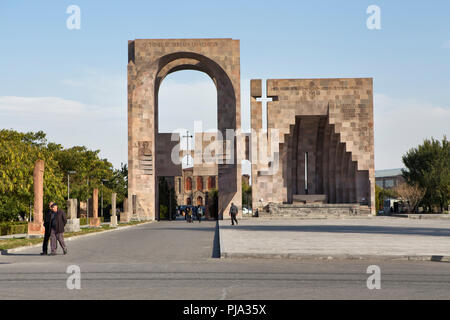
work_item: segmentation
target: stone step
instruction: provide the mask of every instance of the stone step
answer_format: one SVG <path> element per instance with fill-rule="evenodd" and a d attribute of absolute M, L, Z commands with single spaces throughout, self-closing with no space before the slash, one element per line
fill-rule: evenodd
<path fill-rule="evenodd" d="M 309 204 L 268 204 L 265 209 L 259 212 L 259 217 L 284 217 L 282 218 L 292 217 L 296 218 L 301 217 L 322 217 L 324 218 L 342 216 L 366 216 L 370 215 L 370 210 L 368 206 L 366 206 L 355 204 L 330 204 L 313 203 Z"/>

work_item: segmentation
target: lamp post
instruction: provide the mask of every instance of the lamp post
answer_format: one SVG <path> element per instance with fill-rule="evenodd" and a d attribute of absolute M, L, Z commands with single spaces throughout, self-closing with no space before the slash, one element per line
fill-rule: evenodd
<path fill-rule="evenodd" d="M 77 172 L 75 171 L 68 171 L 67 178 L 68 176 L 68 193 L 67 200 L 71 199 L 70 198 L 70 174 L 74 174 Z"/>

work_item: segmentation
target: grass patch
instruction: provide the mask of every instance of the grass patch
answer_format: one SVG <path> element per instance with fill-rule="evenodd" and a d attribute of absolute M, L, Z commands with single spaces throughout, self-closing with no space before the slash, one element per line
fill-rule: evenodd
<path fill-rule="evenodd" d="M 28 239 L 26 238 L 15 238 L 11 239 L 0 239 L 0 250 L 4 250 L 11 249 L 24 246 L 29 246 L 37 244 L 42 244 L 43 238 Z M 66 239 L 75 236 L 83 235 L 87 234 L 100 232 L 117 228 L 112 228 L 108 225 L 103 225 L 97 228 L 83 228 L 78 232 L 72 232 L 64 233 L 64 238 Z M 119 226 L 127 226 L 136 225 L 144 223 L 149 221 L 133 221 L 128 223 L 120 223 Z"/>

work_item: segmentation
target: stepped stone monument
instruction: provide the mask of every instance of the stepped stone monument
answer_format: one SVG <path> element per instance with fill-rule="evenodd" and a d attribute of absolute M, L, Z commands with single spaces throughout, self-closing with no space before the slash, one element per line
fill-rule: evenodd
<path fill-rule="evenodd" d="M 251 126 L 257 133 L 262 127 L 262 103 L 257 98 L 267 99 L 267 129 L 277 133 L 278 144 L 268 152 L 268 159 L 276 159 L 276 162 L 258 163 L 252 160 L 252 188 L 253 204 L 260 203 L 264 206 L 278 204 L 287 210 L 286 204 L 293 204 L 299 212 L 303 203 L 310 211 L 324 213 L 336 210 L 334 204 L 340 204 L 339 208 L 350 205 L 342 211 L 370 212 L 375 215 L 374 139 L 373 106 L 373 87 L 371 78 L 339 78 L 335 79 L 269 79 L 266 83 L 266 98 L 262 97 L 262 80 L 251 80 Z M 260 155 L 260 146 L 256 143 L 252 143 L 252 155 Z M 268 145 L 271 146 L 271 135 L 267 134 Z M 355 209 L 355 204 L 362 207 Z"/>

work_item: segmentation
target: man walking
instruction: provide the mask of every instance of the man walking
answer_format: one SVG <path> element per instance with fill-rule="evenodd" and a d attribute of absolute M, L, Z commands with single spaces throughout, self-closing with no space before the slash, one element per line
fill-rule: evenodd
<path fill-rule="evenodd" d="M 51 255 L 56 255 L 57 245 L 57 240 L 62 248 L 64 254 L 67 254 L 67 248 L 64 241 L 63 235 L 65 226 L 67 221 L 66 214 L 63 210 L 58 209 L 58 205 L 54 202 L 51 207 L 52 211 L 51 216 L 51 231 L 50 235 L 51 247 Z"/>
<path fill-rule="evenodd" d="M 50 226 L 52 210 L 51 207 L 53 204 L 53 202 L 51 202 L 50 201 L 48 210 L 44 213 L 44 227 L 45 231 L 44 235 L 43 244 L 41 255 L 47 255 L 48 253 L 48 242 L 50 237 L 51 231 L 51 224 Z"/>
<path fill-rule="evenodd" d="M 231 205 L 229 213 L 231 217 L 232 226 L 233 226 L 235 221 L 237 226 L 238 224 L 237 218 L 238 208 L 233 204 L 235 203 L 231 203 Z"/>
<path fill-rule="evenodd" d="M 201 205 L 198 205 L 197 210 L 197 218 L 199 222 L 200 224 L 201 222 L 201 221 L 203 213 L 203 209 Z"/>
<path fill-rule="evenodd" d="M 186 210 L 186 219 L 187 223 L 191 223 L 192 221 L 192 211 L 190 207 L 187 207 Z"/>

